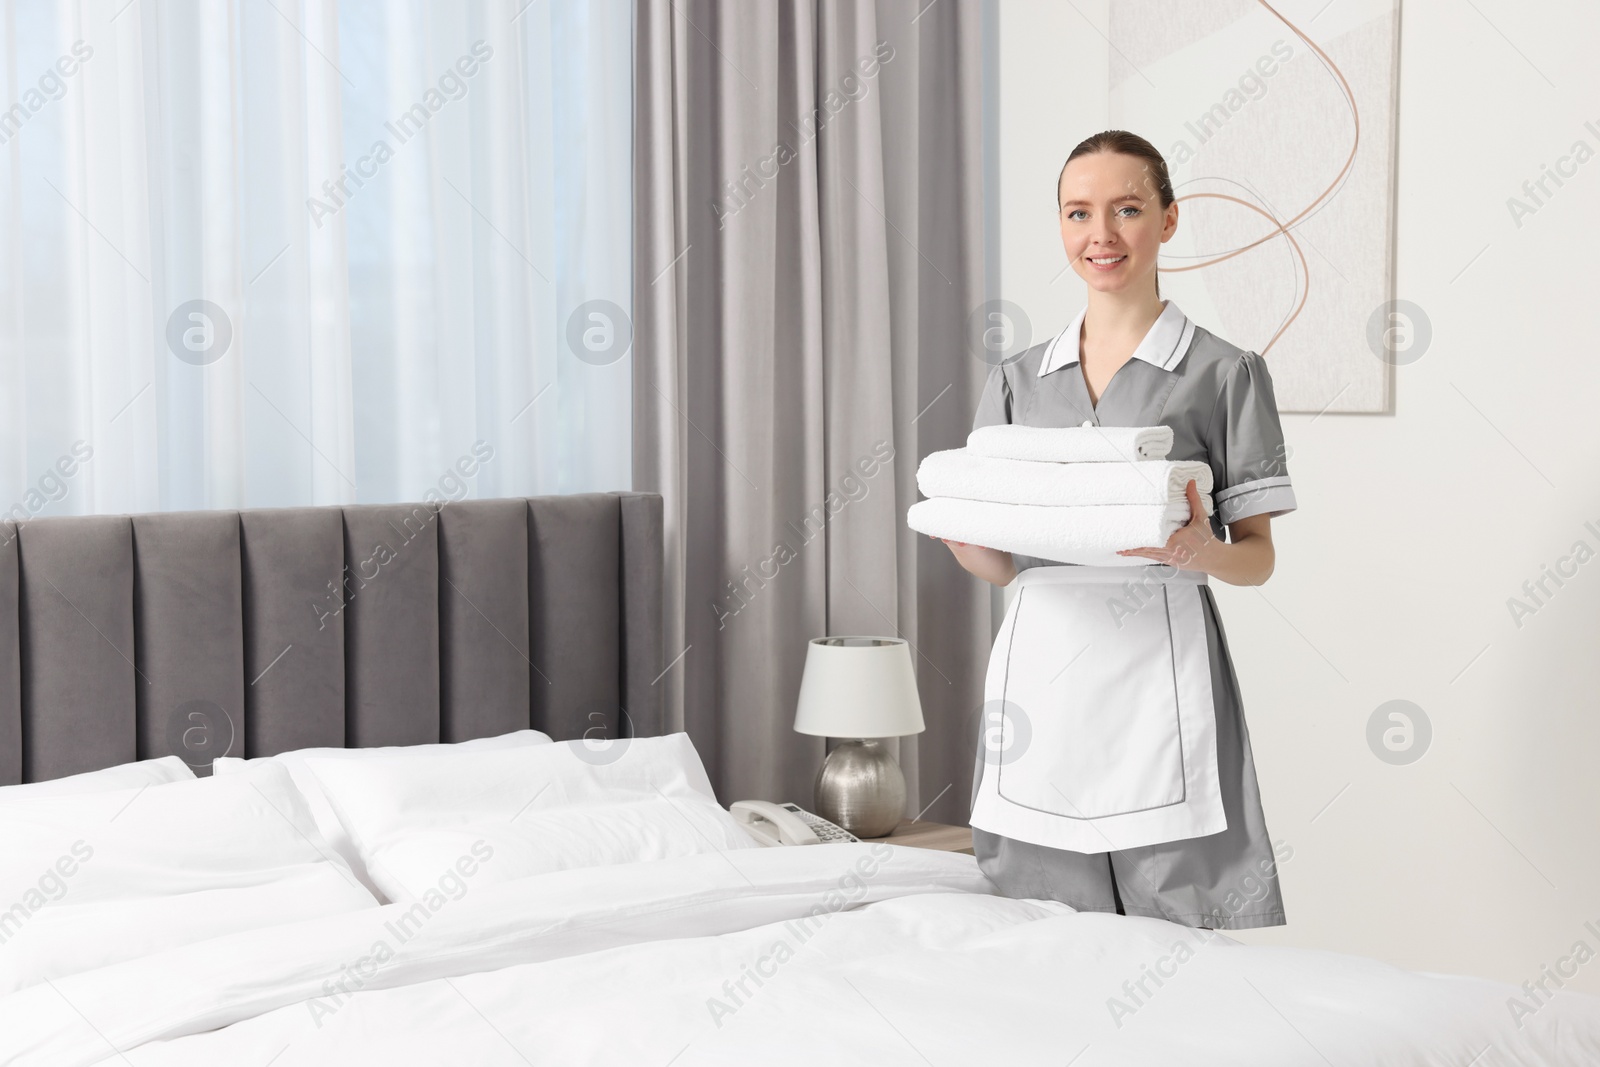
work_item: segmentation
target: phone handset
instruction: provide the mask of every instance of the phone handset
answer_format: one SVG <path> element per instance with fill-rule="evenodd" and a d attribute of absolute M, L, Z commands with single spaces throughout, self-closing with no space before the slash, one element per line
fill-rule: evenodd
<path fill-rule="evenodd" d="M 764 845 L 800 845 L 839 842 L 854 842 L 860 839 L 833 823 L 789 803 L 780 804 L 766 801 L 749 800 L 732 803 L 730 810 L 735 819 L 754 837 Z"/>

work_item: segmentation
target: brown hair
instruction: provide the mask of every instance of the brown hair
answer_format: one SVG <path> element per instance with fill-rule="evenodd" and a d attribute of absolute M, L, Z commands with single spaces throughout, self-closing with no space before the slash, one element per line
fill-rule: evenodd
<path fill-rule="evenodd" d="M 1083 140 L 1072 150 L 1059 173 L 1056 185 L 1058 213 L 1061 207 L 1060 187 L 1067 165 L 1081 156 L 1104 152 L 1128 155 L 1145 161 L 1147 174 L 1153 176 L 1158 197 L 1164 210 L 1174 202 L 1175 196 L 1166 162 L 1160 152 L 1145 138 L 1125 130 L 1107 130 L 1093 135 Z M 1159 278 L 1156 279 L 1156 293 L 1159 297 Z"/>

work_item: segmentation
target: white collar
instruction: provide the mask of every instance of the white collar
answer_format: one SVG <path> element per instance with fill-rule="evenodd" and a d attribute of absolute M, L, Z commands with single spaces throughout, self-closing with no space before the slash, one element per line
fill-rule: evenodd
<path fill-rule="evenodd" d="M 1190 345 L 1195 326 L 1171 299 L 1167 299 L 1163 311 L 1131 355 L 1160 369 L 1170 371 L 1181 359 Z M 1053 371 L 1078 362 L 1081 330 L 1087 310 L 1086 306 L 1061 333 L 1051 340 L 1044 354 L 1038 376 L 1042 377 Z"/>

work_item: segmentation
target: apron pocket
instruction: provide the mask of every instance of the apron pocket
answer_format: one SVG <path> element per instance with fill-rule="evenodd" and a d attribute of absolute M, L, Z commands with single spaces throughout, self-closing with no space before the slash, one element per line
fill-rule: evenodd
<path fill-rule="evenodd" d="M 1128 610 L 1121 586 L 1094 582 L 1038 583 L 1020 589 L 1003 668 L 1001 708 L 1011 745 L 995 765 L 997 792 L 1010 802 L 1070 818 L 1089 819 L 1149 810 L 1185 801 L 1183 745 L 1167 590 L 1134 611 Z"/>

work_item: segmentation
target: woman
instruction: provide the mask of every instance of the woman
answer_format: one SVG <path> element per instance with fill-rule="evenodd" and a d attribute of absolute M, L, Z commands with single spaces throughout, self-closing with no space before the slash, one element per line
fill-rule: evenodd
<path fill-rule="evenodd" d="M 1175 233 L 1179 213 L 1164 160 L 1148 141 L 1120 130 L 1090 136 L 1072 151 L 1057 181 L 1061 236 L 1069 261 L 1088 286 L 1087 307 L 1062 334 L 991 370 L 973 427 L 1009 423 L 1043 426 L 1170 426 L 1175 440 L 1168 460 L 1206 462 L 1212 470 L 1214 514 L 1208 517 L 1194 480 L 1185 487 L 1193 518 L 1163 545 L 1124 549 L 1129 567 L 1082 567 L 946 540 L 961 566 L 990 583 L 1019 586 L 992 653 L 973 796 L 974 850 L 981 868 L 1009 896 L 1055 898 L 1078 909 L 1157 917 L 1193 927 L 1236 929 L 1285 924 L 1275 859 L 1262 812 L 1240 694 L 1208 577 L 1238 585 L 1262 585 L 1275 568 L 1269 520 L 1296 508 L 1270 376 L 1262 356 L 1231 345 L 1189 321 L 1173 302 L 1160 300 L 1156 272 L 1160 246 Z"/>

